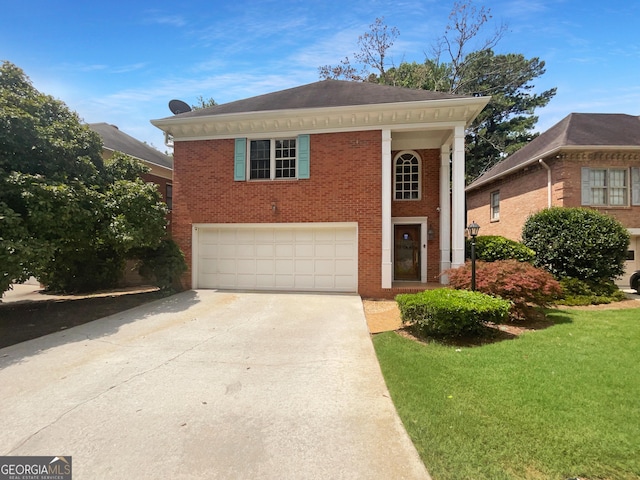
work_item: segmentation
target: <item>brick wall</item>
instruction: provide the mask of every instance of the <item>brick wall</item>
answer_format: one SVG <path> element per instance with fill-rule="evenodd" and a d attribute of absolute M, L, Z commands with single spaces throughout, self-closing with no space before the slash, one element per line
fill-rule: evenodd
<path fill-rule="evenodd" d="M 528 216 L 548 207 L 547 172 L 541 165 L 537 164 L 519 172 L 467 193 L 467 203 L 468 221 L 474 220 L 481 226 L 480 235 L 500 235 L 520 241 L 522 228 Z M 640 157 L 618 153 L 600 152 L 571 152 L 544 160 L 551 167 L 552 183 L 552 206 L 581 207 L 581 167 L 600 168 L 623 168 L 640 165 Z M 640 206 L 628 206 L 624 207 L 591 207 L 615 218 L 628 228 L 640 228 Z M 500 190 L 500 220 L 496 222 L 490 221 L 490 193 Z"/>
<path fill-rule="evenodd" d="M 174 149 L 174 184 L 173 236 L 185 254 L 187 264 L 191 266 L 191 223 L 281 223 L 304 222 L 358 222 L 358 237 L 359 293 L 374 295 L 381 282 L 381 174 L 380 170 L 381 134 L 378 130 L 361 132 L 312 135 L 310 139 L 310 178 L 305 180 L 233 181 L 234 139 L 185 142 L 176 142 Z M 186 287 L 191 288 L 191 271 L 182 278 Z"/>
<path fill-rule="evenodd" d="M 521 233 L 524 222 L 529 215 L 547 207 L 548 201 L 547 178 L 547 172 L 541 165 L 535 165 L 525 170 L 491 183 L 473 191 L 467 193 L 467 216 L 468 222 L 474 221 L 480 225 L 480 235 L 498 235 L 518 241 L 521 239 Z M 491 221 L 490 201 L 491 193 L 499 190 L 500 196 L 500 217 L 498 221 Z M 552 179 L 556 166 L 552 165 Z"/>
<path fill-rule="evenodd" d="M 185 142 L 176 142 L 174 149 L 174 201 L 172 235 L 185 254 L 187 265 L 191 266 L 191 223 L 277 223 L 320 222 L 358 222 L 358 291 L 362 296 L 378 298 L 393 295 L 393 291 L 381 289 L 381 135 L 379 131 L 355 132 L 311 135 L 310 178 L 305 180 L 249 181 L 235 182 L 233 176 L 234 139 Z M 437 210 L 439 203 L 439 150 L 419 150 L 422 159 L 423 195 L 419 202 L 392 202 L 392 216 L 427 216 L 434 231 L 434 240 L 428 242 L 428 279 L 433 282 L 439 274 L 439 216 Z M 182 278 L 185 288 L 191 288 L 191 268 Z"/>

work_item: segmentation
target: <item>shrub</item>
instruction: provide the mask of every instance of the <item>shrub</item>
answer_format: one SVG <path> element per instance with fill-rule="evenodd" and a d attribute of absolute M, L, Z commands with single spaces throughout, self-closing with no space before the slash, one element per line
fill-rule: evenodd
<path fill-rule="evenodd" d="M 535 252 L 523 244 L 506 238 L 501 236 L 478 236 L 476 239 L 476 259 L 488 262 L 513 259 L 523 262 L 533 262 L 535 259 Z M 471 239 L 466 239 L 466 248 L 467 258 L 470 258 L 471 246 Z"/>
<path fill-rule="evenodd" d="M 157 286 L 162 290 L 179 289 L 179 278 L 187 269 L 183 254 L 176 243 L 170 239 L 166 239 L 161 242 L 159 247 L 155 249 L 143 249 L 137 252 L 137 256 L 142 262 L 139 271 L 140 275 Z"/>
<path fill-rule="evenodd" d="M 596 283 L 605 280 L 612 280 L 624 273 L 624 264 L 629 243 L 629 234 L 625 227 L 612 217 L 591 209 L 555 207 L 540 211 L 527 219 L 522 232 L 523 243 L 536 252 L 535 265 L 546 269 L 557 278 L 571 277 L 580 279 L 590 283 Z"/>
<path fill-rule="evenodd" d="M 512 302 L 512 314 L 514 318 L 526 318 L 530 303 L 536 306 L 546 306 L 562 295 L 562 288 L 559 282 L 555 280 L 551 274 L 528 263 L 515 260 L 503 260 L 494 262 L 487 262 L 477 261 L 476 266 L 476 290 L 486 294 L 503 298 Z M 467 262 L 464 266 L 446 271 L 451 286 L 458 289 L 469 289 L 471 284 L 471 263 Z"/>
<path fill-rule="evenodd" d="M 626 299 L 626 295 L 611 281 L 603 281 L 590 284 L 579 279 L 571 278 L 562 278 L 560 282 L 563 288 L 563 297 L 555 303 L 572 306 L 579 305 L 606 304 Z"/>
<path fill-rule="evenodd" d="M 480 333 L 487 322 L 500 323 L 508 318 L 510 303 L 478 292 L 474 292 L 442 288 L 414 294 L 401 294 L 396 297 L 404 324 L 408 326 L 417 336 L 454 337 Z"/>

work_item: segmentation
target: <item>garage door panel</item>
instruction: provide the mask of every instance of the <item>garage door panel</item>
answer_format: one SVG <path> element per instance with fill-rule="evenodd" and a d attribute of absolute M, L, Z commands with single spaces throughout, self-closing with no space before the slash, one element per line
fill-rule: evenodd
<path fill-rule="evenodd" d="M 315 244 L 314 255 L 317 258 L 334 258 L 335 254 L 335 244 Z"/>
<path fill-rule="evenodd" d="M 295 248 L 295 258 L 302 258 L 306 257 L 310 258 L 313 257 L 314 252 L 314 248 L 313 244 L 300 244 L 296 243 Z"/>
<path fill-rule="evenodd" d="M 235 258 L 236 254 L 236 245 L 232 243 L 233 244 L 221 244 L 217 246 L 217 250 L 218 250 L 217 256 L 220 258 Z"/>
<path fill-rule="evenodd" d="M 261 244 L 268 245 L 273 243 L 274 239 L 273 233 L 273 229 L 269 228 L 262 228 L 255 231 L 255 241 L 257 245 Z"/>
<path fill-rule="evenodd" d="M 335 244 L 335 257 L 338 258 L 351 258 L 349 259 L 355 258 L 356 253 L 355 250 L 355 246 L 352 244 Z"/>
<path fill-rule="evenodd" d="M 305 259 L 295 258 L 295 271 L 296 275 L 312 276 L 314 271 L 314 260 L 309 258 L 310 259 Z"/>
<path fill-rule="evenodd" d="M 239 258 L 248 258 L 252 259 L 256 257 L 255 251 L 255 247 L 252 243 L 251 245 L 240 244 L 236 246 L 236 256 Z"/>
<path fill-rule="evenodd" d="M 294 274 L 294 263 L 293 259 L 288 259 L 284 260 L 280 259 L 275 260 L 275 274 Z"/>
<path fill-rule="evenodd" d="M 256 253 L 256 257 L 261 258 L 272 258 L 274 255 L 274 245 L 270 244 L 257 244 L 256 247 L 255 251 Z"/>
<path fill-rule="evenodd" d="M 336 226 L 332 224 L 314 224 L 310 226 L 280 224 L 262 225 L 226 225 L 198 226 L 197 231 L 197 253 L 194 257 L 195 288 L 260 289 L 342 291 L 357 292 L 357 226 Z"/>
<path fill-rule="evenodd" d="M 334 269 L 336 275 L 345 276 L 350 276 L 354 269 L 354 262 L 351 260 L 335 260 Z"/>
<path fill-rule="evenodd" d="M 238 259 L 236 263 L 237 273 L 240 274 L 246 274 L 255 275 L 256 271 L 256 263 L 254 259 Z"/>
<path fill-rule="evenodd" d="M 232 259 L 220 258 L 218 261 L 218 272 L 222 274 L 235 274 L 237 269 L 236 268 L 236 260 Z"/>
<path fill-rule="evenodd" d="M 275 256 L 278 257 L 285 257 L 292 258 L 294 255 L 294 246 L 291 244 L 276 244 L 275 247 Z"/>
<path fill-rule="evenodd" d="M 272 259 L 256 259 L 256 273 L 263 275 L 272 275 L 274 271 L 274 265 L 275 261 Z"/>
<path fill-rule="evenodd" d="M 313 241 L 314 236 L 313 234 L 313 230 L 309 229 L 298 229 L 294 231 L 295 239 L 296 244 L 305 243 L 312 243 Z"/>
<path fill-rule="evenodd" d="M 275 287 L 278 288 L 293 288 L 294 286 L 294 275 L 275 275 Z"/>

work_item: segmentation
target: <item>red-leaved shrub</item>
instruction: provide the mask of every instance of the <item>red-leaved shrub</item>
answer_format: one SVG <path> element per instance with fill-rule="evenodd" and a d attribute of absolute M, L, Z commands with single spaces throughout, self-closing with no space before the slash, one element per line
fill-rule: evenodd
<path fill-rule="evenodd" d="M 483 293 L 503 298 L 512 302 L 512 313 L 514 318 L 526 318 L 529 305 L 546 306 L 562 295 L 562 288 L 559 282 L 555 280 L 551 274 L 544 270 L 537 268 L 526 262 L 520 262 L 516 260 L 503 260 L 492 262 L 476 261 L 476 290 Z M 446 271 L 451 286 L 457 289 L 470 289 L 471 283 L 471 263 L 467 262 L 464 266 Z"/>

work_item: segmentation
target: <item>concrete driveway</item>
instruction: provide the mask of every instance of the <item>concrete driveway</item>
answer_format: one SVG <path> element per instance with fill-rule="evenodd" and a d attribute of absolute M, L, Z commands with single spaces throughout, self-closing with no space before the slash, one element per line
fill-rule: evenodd
<path fill-rule="evenodd" d="M 429 478 L 394 409 L 376 360 L 359 296 L 220 292 L 203 290 L 186 292 L 52 335 L 0 349 L 0 401 L 2 416 L 0 455 L 67 455 L 73 458 L 73 479 L 159 479 L 422 479 Z"/>

